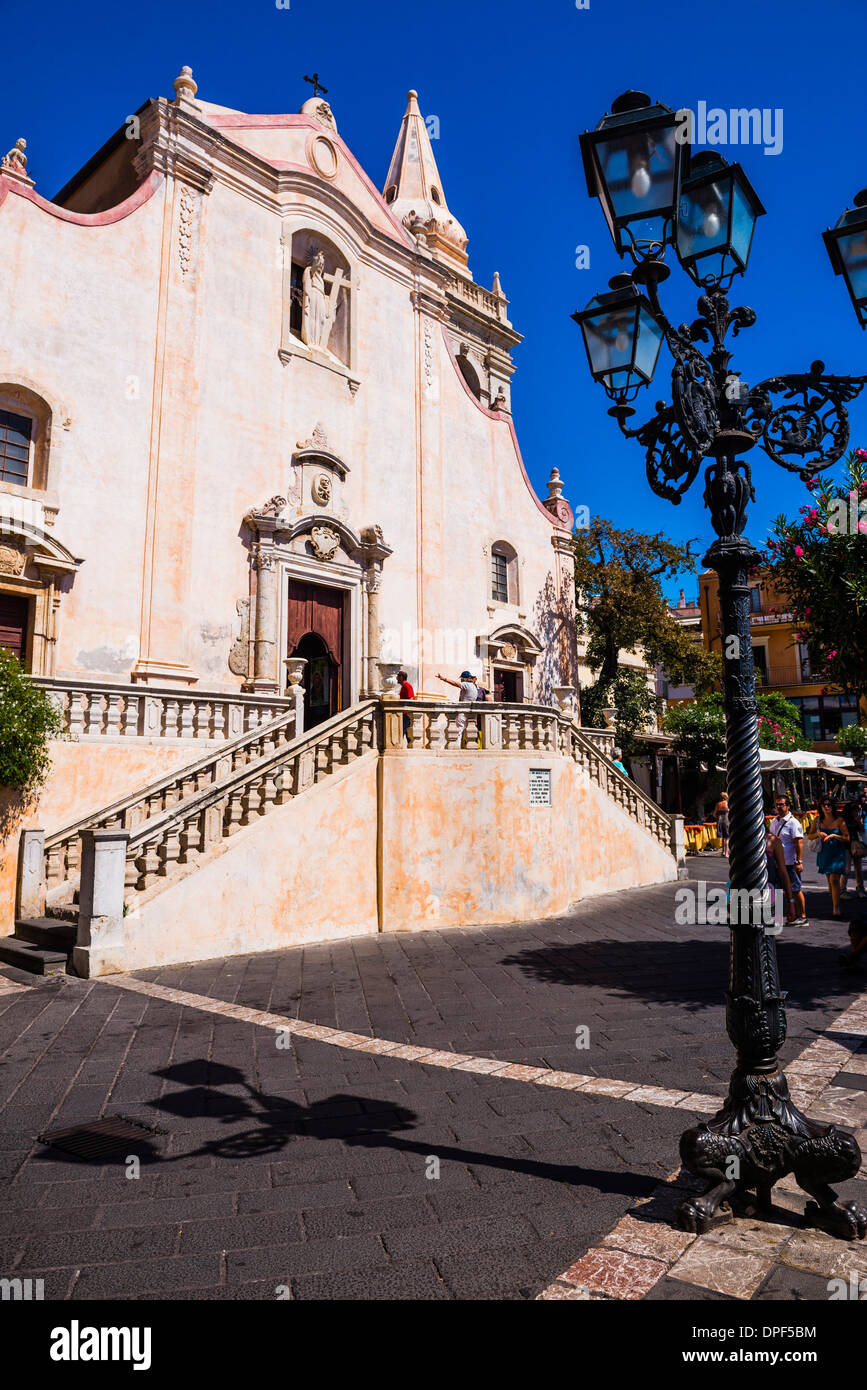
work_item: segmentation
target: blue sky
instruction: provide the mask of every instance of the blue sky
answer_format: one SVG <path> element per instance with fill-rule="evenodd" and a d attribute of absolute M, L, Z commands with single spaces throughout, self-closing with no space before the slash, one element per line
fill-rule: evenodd
<path fill-rule="evenodd" d="M 422 5 L 341 0 L 294 0 L 283 10 L 272 0 L 150 0 L 145 8 L 94 0 L 85 7 L 48 1 L 39 6 L 3 0 L 4 34 L 15 35 L 21 61 L 6 61 L 0 99 L 0 142 L 5 149 L 24 134 L 38 191 L 51 197 L 147 96 L 172 96 L 172 80 L 184 63 L 192 65 L 203 99 L 255 112 L 295 111 L 311 92 L 302 75 L 319 70 L 342 134 L 378 186 L 384 179 L 409 87 L 418 88 L 422 112 L 439 116 L 441 138 L 433 144 L 449 204 L 468 231 L 471 270 L 486 287 L 498 269 L 515 326 L 526 338 L 517 351 L 512 407 L 527 467 L 539 491 L 556 463 L 570 499 L 627 526 L 711 540 L 699 479 L 679 509 L 653 495 L 647 486 L 640 447 L 621 440 L 601 390 L 590 381 L 577 328 L 569 319 L 620 268 L 596 203 L 588 200 L 578 158 L 578 135 L 597 121 L 620 91 L 634 86 L 673 106 L 757 107 L 783 111 L 783 150 L 775 156 L 751 146 L 720 151 L 743 164 L 769 214 L 758 223 L 748 275 L 733 289 L 733 303 L 747 302 L 758 312 L 757 326 L 737 340 L 734 363 L 751 383 L 776 373 L 806 370 L 818 356 L 836 373 L 867 373 L 867 335 L 858 327 L 841 279 L 833 277 L 820 236 L 867 182 L 864 142 L 866 8 L 863 0 L 756 0 L 752 3 L 596 0 L 580 11 L 573 0 L 444 0 Z M 794 512 L 806 496 L 801 484 L 754 450 L 751 457 L 758 498 L 747 533 L 759 543 L 779 510 Z M 694 317 L 694 292 L 676 265 L 663 299 L 674 322 Z M 664 349 L 654 383 L 639 404 L 642 420 L 668 390 L 668 359 Z M 852 407 L 853 443 L 867 445 L 867 399 Z M 575 269 L 575 247 L 590 246 L 590 270 Z"/>

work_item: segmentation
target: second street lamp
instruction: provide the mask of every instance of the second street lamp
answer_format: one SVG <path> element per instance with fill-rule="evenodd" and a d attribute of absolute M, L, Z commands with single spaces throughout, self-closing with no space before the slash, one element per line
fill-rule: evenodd
<path fill-rule="evenodd" d="M 808 1118 L 794 1105 L 777 1055 L 786 1037 L 785 994 L 780 989 L 774 936 L 764 925 L 768 877 L 747 575 L 760 558 L 743 533 L 753 489 L 746 453 L 758 444 L 771 459 L 808 481 L 841 458 L 850 437 L 845 403 L 857 397 L 867 379 L 831 376 L 818 361 L 803 375 L 773 376 L 751 389 L 733 369 L 726 339 L 756 323 L 750 307 L 730 307 L 726 287 L 746 268 L 755 220 L 764 211 L 742 171 L 712 155 L 695 160 L 694 172 L 670 205 L 664 204 L 689 162 L 674 162 L 656 209 L 662 230 L 641 240 L 632 227 L 623 183 L 649 150 L 657 148 L 665 109 L 628 92 L 582 144 L 590 191 L 602 202 L 618 254 L 630 253 L 637 264 L 632 277 L 647 288 L 646 310 L 638 308 L 639 292 L 624 285 L 619 320 L 615 289 L 578 314 L 593 374 L 616 402 L 610 411 L 624 435 L 643 445 L 650 487 L 677 504 L 706 462 L 704 498 L 716 536 L 703 562 L 718 573 L 722 628 L 727 778 L 730 812 L 730 965 L 725 1024 L 737 1056 L 727 1098 L 717 1115 L 683 1133 L 680 1149 L 685 1168 L 708 1182 L 706 1193 L 683 1202 L 678 1217 L 685 1229 L 702 1232 L 733 1217 L 732 1203 L 746 1199 L 769 1210 L 773 1185 L 790 1172 L 811 1198 L 805 1210 L 809 1222 L 847 1240 L 867 1235 L 867 1206 L 840 1200 L 831 1185 L 857 1175 L 862 1155 L 852 1133 Z M 671 405 L 659 401 L 652 419 L 630 429 L 634 400 L 648 372 L 638 370 L 639 319 L 642 312 L 664 339 L 673 358 Z M 662 310 L 658 291 L 669 271 L 662 261 L 667 244 L 674 244 L 686 271 L 703 287 L 695 322 L 675 328 Z M 830 234 L 851 290 L 861 286 L 864 225 L 854 220 Z M 618 115 L 626 131 L 617 147 L 607 135 Z M 610 158 L 600 152 L 608 137 Z M 645 196 L 653 202 L 653 178 Z"/>
<path fill-rule="evenodd" d="M 834 229 L 829 229 L 823 234 L 827 250 L 835 273 L 843 275 L 861 327 L 867 329 L 867 188 L 855 196 L 855 210 L 849 210 L 842 216 Z"/>

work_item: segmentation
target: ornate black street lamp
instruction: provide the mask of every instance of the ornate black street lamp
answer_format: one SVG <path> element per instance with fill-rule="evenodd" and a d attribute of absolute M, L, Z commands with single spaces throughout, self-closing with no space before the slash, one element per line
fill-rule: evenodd
<path fill-rule="evenodd" d="M 863 329 L 867 327 L 867 188 L 854 196 L 855 208 L 845 212 L 834 229 L 829 229 L 823 234 L 827 250 L 836 274 L 843 274 L 859 321 Z"/>
<path fill-rule="evenodd" d="M 618 254 L 629 254 L 636 267 L 574 317 L 581 327 L 593 376 L 603 384 L 622 434 L 644 446 L 650 487 L 677 505 L 706 461 L 704 498 L 717 537 L 702 562 L 718 573 L 722 619 L 728 791 L 730 808 L 730 976 L 726 999 L 727 1031 L 737 1055 L 727 1100 L 714 1118 L 683 1133 L 680 1149 L 685 1168 L 710 1182 L 705 1194 L 682 1203 L 679 1224 L 699 1232 L 732 1218 L 731 1200 L 755 1191 L 754 1205 L 769 1210 L 773 1185 L 789 1172 L 814 1200 L 807 1204 L 808 1221 L 846 1239 L 867 1235 L 867 1208 L 839 1199 L 830 1184 L 852 1177 L 860 1170 L 861 1153 L 851 1133 L 807 1119 L 792 1101 L 776 1056 L 786 1037 L 785 995 L 779 987 L 775 939 L 765 928 L 763 908 L 767 891 L 765 836 L 747 575 L 760 558 L 744 535 L 747 502 L 755 497 L 745 453 L 758 444 L 772 460 L 808 480 L 843 456 L 850 435 L 845 403 L 857 397 L 867 379 L 827 375 L 820 361 L 802 375 L 770 377 L 751 389 L 731 367 L 725 340 L 754 325 L 756 315 L 747 307 L 730 308 L 726 289 L 746 267 L 756 220 L 764 211 L 742 170 L 712 152 L 690 161 L 666 107 L 653 106 L 644 94 L 627 93 L 581 142 L 590 191 L 601 200 Z M 848 215 L 826 237 L 834 266 L 844 273 L 862 323 L 867 292 L 867 211 Z M 670 274 L 662 258 L 671 244 L 683 267 L 702 288 L 695 322 L 675 328 L 660 306 L 659 286 Z M 631 429 L 632 401 L 651 375 L 662 338 L 674 358 L 671 405 L 659 401 L 651 421 Z"/>

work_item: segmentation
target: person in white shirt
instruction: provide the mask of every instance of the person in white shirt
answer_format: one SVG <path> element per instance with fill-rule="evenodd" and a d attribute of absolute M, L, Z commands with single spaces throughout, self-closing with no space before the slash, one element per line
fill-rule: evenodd
<path fill-rule="evenodd" d="M 792 924 L 800 927 L 808 925 L 805 909 L 805 898 L 802 890 L 803 852 L 804 831 L 800 822 L 796 820 L 792 814 L 788 796 L 781 795 L 776 798 L 775 804 L 776 814 L 770 828 L 773 835 L 777 836 L 782 844 L 787 872 L 789 877 L 796 914 Z"/>
<path fill-rule="evenodd" d="M 477 679 L 470 671 L 466 670 L 461 673 L 460 682 L 437 674 L 437 679 L 460 690 L 459 702 L 476 702 L 479 698 L 479 691 L 476 683 Z M 462 713 L 457 716 L 457 724 L 461 731 L 461 748 L 465 745 L 467 716 Z"/>

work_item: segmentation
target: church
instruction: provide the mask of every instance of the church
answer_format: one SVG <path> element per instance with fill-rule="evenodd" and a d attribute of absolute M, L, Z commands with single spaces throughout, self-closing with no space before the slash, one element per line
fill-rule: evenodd
<path fill-rule="evenodd" d="M 0 238 L 7 300 L 0 354 L 0 641 L 48 691 L 65 724 L 39 802 L 15 809 L 0 878 L 3 929 L 47 969 L 53 952 L 83 974 L 369 931 L 504 920 L 559 910 L 585 893 L 676 876 L 678 855 L 667 816 L 610 767 L 610 734 L 580 727 L 570 507 L 555 467 L 544 499 L 532 490 L 512 417 L 512 351 L 519 342 L 497 274 L 490 290 L 474 282 L 465 229 L 450 210 L 416 92 L 410 90 L 381 192 L 345 144 L 332 108 L 317 89 L 296 114 L 255 115 L 202 100 L 190 68 L 181 70 L 172 98 L 146 101 L 52 200 L 29 178 L 26 140 L 19 137 L 0 166 Z M 596 808 L 619 851 L 576 875 L 568 831 Z M 469 669 L 490 699 L 460 714 L 451 685 Z M 418 699 L 399 701 L 395 676 L 403 670 Z M 448 808 L 466 797 L 473 816 L 463 825 Z"/>

